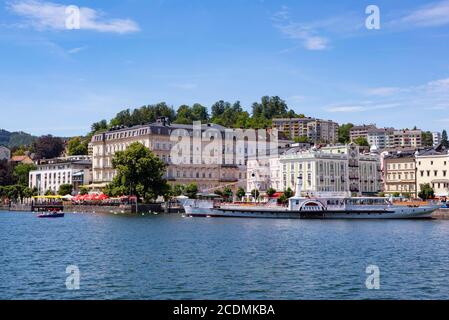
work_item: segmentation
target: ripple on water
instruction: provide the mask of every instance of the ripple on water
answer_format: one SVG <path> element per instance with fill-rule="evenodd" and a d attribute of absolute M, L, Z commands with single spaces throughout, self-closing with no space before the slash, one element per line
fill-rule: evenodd
<path fill-rule="evenodd" d="M 178 216 L 132 217 L 97 215 L 67 214 L 64 219 L 51 220 L 37 219 L 34 215 L 2 212 L 0 218 L 0 299 L 268 299 L 436 299 L 449 297 L 449 238 L 449 221 L 305 221 L 283 220 L 206 219 L 184 219 Z M 81 272 L 80 291 L 70 291 L 65 288 L 66 266 L 76 264 Z M 378 265 L 381 271 L 381 290 L 366 290 L 366 267 L 371 264 Z"/>

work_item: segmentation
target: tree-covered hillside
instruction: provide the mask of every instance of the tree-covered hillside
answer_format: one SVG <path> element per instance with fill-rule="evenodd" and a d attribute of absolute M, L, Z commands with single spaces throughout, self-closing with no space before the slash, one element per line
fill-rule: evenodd
<path fill-rule="evenodd" d="M 0 129 L 0 145 L 2 145 L 6 146 L 10 148 L 13 148 L 21 146 L 29 146 L 35 141 L 36 137 L 24 132 L 10 132 L 6 130 L 2 129 Z"/>

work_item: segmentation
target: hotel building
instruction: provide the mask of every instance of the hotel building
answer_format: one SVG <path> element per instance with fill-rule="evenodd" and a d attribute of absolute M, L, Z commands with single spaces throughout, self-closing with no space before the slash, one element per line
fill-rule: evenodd
<path fill-rule="evenodd" d="M 41 160 L 37 164 L 37 169 L 29 172 L 29 188 L 37 188 L 39 194 L 42 195 L 49 191 L 56 193 L 62 184 L 71 184 L 75 193 L 78 192 L 81 186 L 90 184 L 92 181 L 92 176 L 91 172 L 92 168 L 92 162 L 88 156 L 69 156 L 69 157 Z"/>
<path fill-rule="evenodd" d="M 195 130 L 192 125 L 172 124 L 165 118 L 160 118 L 154 123 L 126 128 L 122 127 L 94 135 L 92 139 L 93 165 L 93 179 L 95 183 L 105 185 L 113 180 L 116 174 L 112 166 L 112 160 L 116 151 L 123 151 L 132 143 L 139 142 L 148 148 L 167 164 L 166 172 L 164 177 L 172 184 L 184 184 L 196 183 L 201 191 L 207 191 L 211 192 L 218 188 L 229 187 L 235 190 L 239 187 L 246 187 L 247 159 L 258 154 L 262 155 L 270 139 L 274 139 L 273 132 L 266 130 L 260 130 L 254 135 L 245 136 L 249 131 L 237 129 L 230 129 L 214 124 L 203 124 Z M 179 159 L 172 159 L 172 151 L 173 147 L 175 153 L 180 155 Z M 246 138 L 240 140 L 236 137 L 242 133 Z M 261 146 L 257 142 L 261 140 Z"/>

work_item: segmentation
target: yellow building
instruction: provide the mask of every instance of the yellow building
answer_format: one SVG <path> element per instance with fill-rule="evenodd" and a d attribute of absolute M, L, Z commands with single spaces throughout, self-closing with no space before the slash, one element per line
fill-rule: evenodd
<path fill-rule="evenodd" d="M 449 158 L 448 151 L 443 148 L 440 145 L 438 148 L 423 151 L 416 155 L 417 179 L 417 188 L 419 193 L 422 184 L 430 184 L 434 191 L 436 197 L 445 197 L 449 196 Z"/>
<path fill-rule="evenodd" d="M 408 150 L 410 151 L 396 152 L 388 154 L 384 157 L 384 170 L 383 174 L 384 180 L 384 191 L 386 195 L 391 195 L 398 194 L 402 196 L 409 195 L 414 198 L 417 198 L 416 187 L 417 183 L 416 178 L 415 150 Z"/>

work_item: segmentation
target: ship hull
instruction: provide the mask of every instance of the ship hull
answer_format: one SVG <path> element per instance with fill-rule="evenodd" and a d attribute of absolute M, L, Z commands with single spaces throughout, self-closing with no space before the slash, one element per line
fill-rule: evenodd
<path fill-rule="evenodd" d="M 253 218 L 276 219 L 432 219 L 432 213 L 438 207 L 429 206 L 427 207 L 419 207 L 415 208 L 407 207 L 399 207 L 388 210 L 349 210 L 327 211 L 295 211 L 281 210 L 259 209 L 232 209 L 194 208 L 189 207 L 185 208 L 185 215 L 191 217 L 206 217 L 229 218 Z"/>

